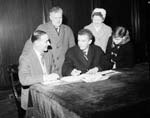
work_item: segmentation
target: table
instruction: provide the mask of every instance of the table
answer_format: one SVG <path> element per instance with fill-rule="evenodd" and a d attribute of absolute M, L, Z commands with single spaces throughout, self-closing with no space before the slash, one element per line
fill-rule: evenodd
<path fill-rule="evenodd" d="M 127 69 L 118 70 L 123 73 L 117 75 L 111 76 L 109 79 L 101 81 L 90 83 L 81 82 L 68 84 L 64 82 L 64 83 L 53 85 L 52 86 L 48 85 L 37 84 L 30 87 L 30 92 L 32 100 L 33 108 L 32 106 L 33 115 L 37 118 L 92 118 L 98 118 L 98 116 L 100 112 L 118 109 L 118 108 L 134 104 L 141 102 L 141 101 L 150 100 L 150 91 L 149 93 L 150 87 L 149 70 L 149 66 L 148 62 L 143 64 L 138 64 L 133 68 L 129 69 L 125 68 Z"/>

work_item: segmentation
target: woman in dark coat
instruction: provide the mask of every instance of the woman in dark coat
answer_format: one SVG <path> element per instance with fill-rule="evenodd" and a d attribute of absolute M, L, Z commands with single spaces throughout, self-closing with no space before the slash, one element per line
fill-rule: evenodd
<path fill-rule="evenodd" d="M 134 64 L 134 55 L 133 46 L 130 40 L 129 31 L 125 28 L 121 26 L 119 26 L 115 28 L 113 32 L 111 37 L 110 37 L 107 45 L 106 54 L 109 59 L 110 60 L 112 64 L 112 68 L 114 69 L 119 68 L 125 68 L 132 67 Z"/>

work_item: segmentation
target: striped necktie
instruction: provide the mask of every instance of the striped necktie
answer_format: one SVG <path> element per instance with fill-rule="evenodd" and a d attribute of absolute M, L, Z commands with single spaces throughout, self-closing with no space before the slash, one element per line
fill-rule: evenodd
<path fill-rule="evenodd" d="M 87 56 L 87 52 L 85 51 L 83 51 L 83 54 L 86 60 L 88 60 Z"/>

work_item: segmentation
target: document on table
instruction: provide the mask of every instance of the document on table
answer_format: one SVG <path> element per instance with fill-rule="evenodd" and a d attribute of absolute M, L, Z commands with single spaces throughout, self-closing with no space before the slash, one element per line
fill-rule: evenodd
<path fill-rule="evenodd" d="M 84 81 L 82 80 L 82 76 L 80 75 L 78 76 L 66 76 L 61 78 L 62 82 L 63 81 L 71 83 L 80 82 Z"/>
<path fill-rule="evenodd" d="M 44 85 L 58 85 L 62 84 L 62 81 L 58 80 L 50 80 L 52 81 L 48 81 L 41 83 Z"/>
<path fill-rule="evenodd" d="M 78 76 L 68 76 L 61 78 L 61 80 L 69 83 L 81 82 L 85 81 L 83 82 L 93 82 L 105 80 L 109 78 L 110 76 L 115 75 L 121 73 L 121 72 L 113 70 L 107 70 L 105 71 L 98 72 L 95 74 L 85 74 L 87 73 L 83 74 L 82 74 Z"/>
<path fill-rule="evenodd" d="M 107 70 L 105 71 L 98 72 L 95 74 L 86 74 L 84 75 L 82 80 L 86 82 L 93 82 L 105 80 L 111 78 L 109 77 L 120 73 L 121 73 L 121 72 L 113 70 Z"/>

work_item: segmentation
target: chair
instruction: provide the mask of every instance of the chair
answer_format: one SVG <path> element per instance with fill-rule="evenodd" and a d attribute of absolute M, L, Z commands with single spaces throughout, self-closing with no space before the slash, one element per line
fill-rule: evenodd
<path fill-rule="evenodd" d="M 21 85 L 19 81 L 18 72 L 18 65 L 16 64 L 10 64 L 8 67 L 7 72 L 8 70 L 9 76 L 9 77 L 13 93 L 14 97 L 18 112 L 18 118 L 23 118 L 25 114 L 25 109 L 24 111 L 21 107 Z"/>

